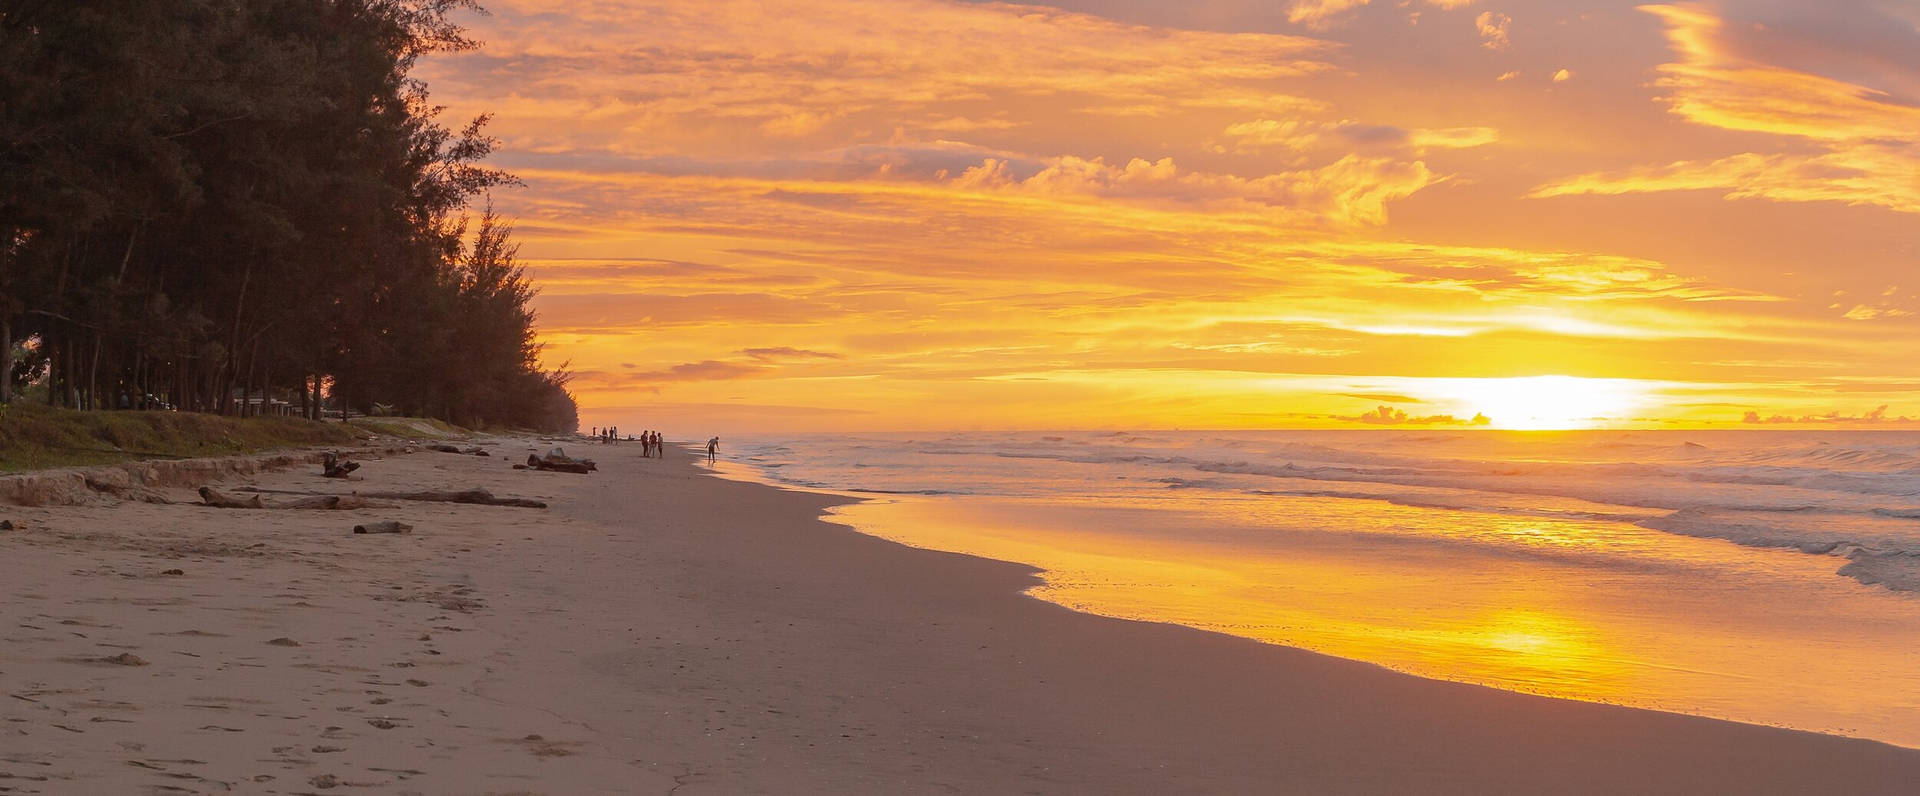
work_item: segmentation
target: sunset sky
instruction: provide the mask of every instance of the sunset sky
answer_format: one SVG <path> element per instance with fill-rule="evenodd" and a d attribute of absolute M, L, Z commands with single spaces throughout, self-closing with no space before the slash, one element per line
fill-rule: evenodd
<path fill-rule="evenodd" d="M 1574 0 L 1062 0 L 1046 6 L 923 0 L 485 0 L 491 16 L 469 19 L 479 51 L 430 59 L 420 70 L 451 119 L 492 111 L 501 164 L 526 183 L 495 194 L 544 293 L 537 303 L 550 362 L 572 361 L 585 424 L 693 435 L 760 430 L 1142 427 L 1746 427 L 1806 419 L 1822 427 L 1903 426 L 1920 408 L 1920 5 L 1907 0 L 1750 0 L 1652 5 Z"/>

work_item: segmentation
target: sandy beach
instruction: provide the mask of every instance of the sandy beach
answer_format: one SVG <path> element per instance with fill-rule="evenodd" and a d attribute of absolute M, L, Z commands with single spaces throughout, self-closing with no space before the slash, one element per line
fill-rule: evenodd
<path fill-rule="evenodd" d="M 209 509 L 184 485 L 159 489 L 172 505 L 95 495 L 79 506 L 1 506 L 0 624 L 0 793 L 1118 793 L 1902 793 L 1920 779 L 1920 752 L 1871 742 L 1538 697 L 1404 676 L 1379 667 L 1177 627 L 1081 615 L 1019 594 L 1037 581 L 1030 567 L 900 546 L 818 520 L 839 499 L 712 477 L 676 447 L 665 461 L 641 459 L 639 445 L 568 445 L 601 465 L 591 476 L 510 469 L 545 442 L 503 439 L 483 442 L 490 458 L 433 452 L 363 456 L 362 481 L 324 480 L 313 465 L 226 479 L 219 488 L 325 492 L 473 488 L 549 502 L 547 509 L 404 502 L 350 511 Z M 413 524 L 409 535 L 353 535 L 353 525 L 383 519 Z"/>

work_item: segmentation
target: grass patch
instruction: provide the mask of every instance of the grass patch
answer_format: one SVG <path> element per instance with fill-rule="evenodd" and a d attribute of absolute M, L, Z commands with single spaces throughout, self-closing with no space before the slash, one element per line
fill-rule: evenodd
<path fill-rule="evenodd" d="M 376 434 L 405 439 L 455 440 L 468 438 L 472 434 L 468 430 L 436 419 L 408 417 L 357 417 L 347 420 L 348 424 Z"/>
<path fill-rule="evenodd" d="M 155 411 L 76 411 L 23 403 L 0 406 L 0 472 L 94 465 L 149 458 L 187 458 L 249 453 L 279 448 L 347 444 L 358 438 L 353 429 L 338 423 L 323 423 L 296 418 L 268 417 L 238 419 L 198 413 Z"/>

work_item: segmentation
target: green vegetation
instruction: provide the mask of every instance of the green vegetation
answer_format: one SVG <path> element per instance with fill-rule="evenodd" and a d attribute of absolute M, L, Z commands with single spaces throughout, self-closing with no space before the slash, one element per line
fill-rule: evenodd
<path fill-rule="evenodd" d="M 206 414 L 162 411 L 86 412 L 22 403 L 0 407 L 0 472 L 105 464 L 142 458 L 179 458 L 240 454 L 281 448 L 343 444 L 355 441 L 357 433 L 346 425 L 286 417 L 225 418 Z"/>
<path fill-rule="evenodd" d="M 541 366 L 530 301 L 534 295 L 505 221 L 474 204 L 514 178 L 483 163 L 495 147 L 483 116 L 449 128 L 412 70 L 424 54 L 472 49 L 451 15 L 478 7 L 470 0 L 0 0 L 0 405 L 28 386 L 49 405 L 92 410 L 171 408 L 228 415 L 295 413 L 318 420 L 328 409 L 367 414 L 375 404 L 473 427 L 508 426 L 560 432 L 578 427 L 565 371 Z"/>

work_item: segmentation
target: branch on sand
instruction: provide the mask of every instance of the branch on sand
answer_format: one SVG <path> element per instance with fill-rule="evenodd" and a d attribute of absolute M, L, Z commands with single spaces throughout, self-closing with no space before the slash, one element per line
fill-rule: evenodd
<path fill-rule="evenodd" d="M 467 490 L 453 491 L 382 492 L 357 493 L 351 496 L 332 496 L 376 499 L 438 502 L 530 508 L 547 508 L 548 504 L 542 501 L 522 498 L 496 497 L 489 490 L 476 488 Z M 241 487 L 238 491 L 251 493 L 308 496 L 328 496 L 321 493 Z"/>
<path fill-rule="evenodd" d="M 323 477 L 346 479 L 361 466 L 359 463 L 344 459 L 334 452 L 329 452 L 324 455 L 323 462 Z"/>
<path fill-rule="evenodd" d="M 322 510 L 350 510 L 374 507 L 378 505 L 358 495 L 314 495 L 294 500 L 268 504 L 257 493 L 244 499 L 203 486 L 198 491 L 206 506 L 230 509 L 299 509 Z"/>

